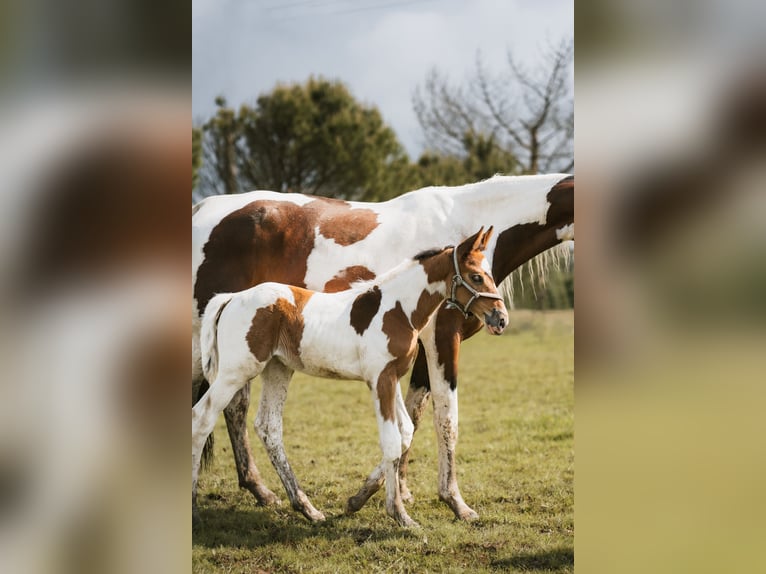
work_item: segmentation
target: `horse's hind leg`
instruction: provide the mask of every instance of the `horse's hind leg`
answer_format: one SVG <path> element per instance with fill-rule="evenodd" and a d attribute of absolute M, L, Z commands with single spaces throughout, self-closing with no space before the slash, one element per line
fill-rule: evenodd
<path fill-rule="evenodd" d="M 247 429 L 247 415 L 250 402 L 250 382 L 236 393 L 232 400 L 224 410 L 224 414 L 235 460 L 240 487 L 246 489 L 255 496 L 259 504 L 265 506 L 279 502 L 278 497 L 269 489 L 265 486 L 252 455 Z"/>
<path fill-rule="evenodd" d="M 230 374 L 220 371 L 217 377 L 205 394 L 192 408 L 192 492 L 193 502 L 196 497 L 196 489 L 200 460 L 205 441 L 214 428 L 218 416 L 230 401 L 233 396 L 245 383 L 240 374 Z"/>
<path fill-rule="evenodd" d="M 263 385 L 261 398 L 255 424 L 256 430 L 263 442 L 273 465 L 279 476 L 285 488 L 292 507 L 313 522 L 325 520 L 324 515 L 313 506 L 307 496 L 300 488 L 287 459 L 282 438 L 282 425 L 283 409 L 293 370 L 283 364 L 277 359 L 272 359 L 266 366 L 262 374 Z"/>
<path fill-rule="evenodd" d="M 417 430 L 430 395 L 430 385 L 426 353 L 423 347 L 423 343 L 419 340 L 419 351 L 412 372 L 405 403 L 405 410 L 413 425 L 413 435 Z M 403 501 L 410 503 L 414 498 L 407 485 L 408 466 L 411 450 L 411 439 L 409 444 L 405 447 L 400 460 L 399 475 L 401 494 Z"/>

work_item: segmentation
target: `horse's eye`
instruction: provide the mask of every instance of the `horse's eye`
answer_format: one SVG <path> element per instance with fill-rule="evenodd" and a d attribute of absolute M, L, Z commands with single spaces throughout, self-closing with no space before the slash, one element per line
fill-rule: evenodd
<path fill-rule="evenodd" d="M 481 284 L 483 281 L 482 276 L 478 274 L 473 274 L 471 275 L 471 279 L 474 283 L 478 284 Z"/>

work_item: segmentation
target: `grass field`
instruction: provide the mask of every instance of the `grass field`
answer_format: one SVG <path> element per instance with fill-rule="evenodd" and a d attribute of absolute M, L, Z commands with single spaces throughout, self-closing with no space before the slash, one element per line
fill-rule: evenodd
<path fill-rule="evenodd" d="M 223 417 L 216 428 L 216 458 L 212 467 L 200 475 L 199 496 L 201 523 L 193 533 L 193 572 L 482 572 L 572 572 L 574 568 L 573 480 L 574 476 L 573 351 L 573 313 L 569 311 L 536 312 L 511 311 L 511 325 L 502 338 L 479 334 L 462 345 L 460 369 L 460 439 L 458 447 L 458 479 L 465 501 L 479 513 L 481 520 L 469 524 L 455 521 L 452 512 L 436 496 L 437 456 L 430 405 L 414 440 L 408 483 L 416 499 L 407 509 L 422 529 L 404 531 L 385 515 L 382 490 L 356 516 L 343 516 L 345 502 L 380 460 L 376 426 L 368 390 L 363 383 L 309 379 L 297 373 L 293 379 L 285 412 L 285 445 L 297 478 L 315 506 L 327 515 L 327 523 L 314 526 L 293 510 L 258 438 L 251 435 L 258 466 L 268 484 L 282 499 L 281 507 L 259 508 L 249 493 L 239 490 Z M 253 384 L 253 403 L 257 403 L 261 385 Z"/>

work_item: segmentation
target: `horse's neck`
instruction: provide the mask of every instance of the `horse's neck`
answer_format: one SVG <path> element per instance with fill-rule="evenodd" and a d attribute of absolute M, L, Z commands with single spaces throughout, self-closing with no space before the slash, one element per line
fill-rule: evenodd
<path fill-rule="evenodd" d="M 420 303 L 422 293 L 438 294 L 438 296 L 430 297 L 427 307 L 420 307 L 420 311 L 430 313 L 436 310 L 438 306 L 447 296 L 447 283 L 452 279 L 452 272 L 451 251 L 444 251 L 421 262 L 414 260 L 408 260 L 377 279 L 371 283 L 377 285 L 386 295 L 401 301 L 406 310 L 411 311 Z"/>
<path fill-rule="evenodd" d="M 494 224 L 497 232 L 514 225 L 535 222 L 544 222 L 548 207 L 547 193 L 562 175 L 546 175 L 544 176 L 496 176 L 487 180 L 450 189 L 449 194 L 452 199 L 451 221 L 460 222 L 466 233 L 473 233 L 482 225 Z"/>
<path fill-rule="evenodd" d="M 535 176 L 496 176 L 488 180 L 455 188 L 451 191 L 452 205 L 450 221 L 467 236 L 482 226 L 494 225 L 495 229 L 494 247 L 486 252 L 486 256 L 492 266 L 495 281 L 501 281 L 516 267 L 560 242 L 555 233 L 550 230 L 547 219 L 550 206 L 548 195 L 552 187 L 563 178 L 565 173 Z"/>

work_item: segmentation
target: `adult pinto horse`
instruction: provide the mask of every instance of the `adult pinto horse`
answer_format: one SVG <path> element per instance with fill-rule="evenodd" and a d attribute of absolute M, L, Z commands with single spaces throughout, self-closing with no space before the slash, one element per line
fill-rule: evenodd
<path fill-rule="evenodd" d="M 240 291 L 269 280 L 326 292 L 346 290 L 354 281 L 375 279 L 412 253 L 438 245 L 454 244 L 483 224 L 492 225 L 497 232 L 484 253 L 498 284 L 519 266 L 562 241 L 573 238 L 574 204 L 574 177 L 564 174 L 529 176 L 497 176 L 478 183 L 454 187 L 432 187 L 414 191 L 381 203 L 346 202 L 318 197 L 262 191 L 207 198 L 193 208 L 193 375 L 195 390 L 204 382 L 200 358 L 199 335 L 200 318 L 209 300 L 217 293 Z M 458 433 L 457 385 L 459 344 L 481 330 L 481 321 L 445 304 L 420 334 L 419 349 L 405 403 L 416 429 L 428 399 L 432 398 L 439 456 L 439 495 L 461 520 L 478 516 L 463 500 L 456 480 L 455 451 Z M 261 504 L 272 504 L 278 498 L 264 485 L 250 452 L 246 424 L 250 388 L 246 387 L 236 394 L 224 412 L 236 462 L 240 486 L 252 492 Z M 349 510 L 359 507 L 383 482 L 374 472 L 366 491 L 350 501 Z M 406 485 L 408 451 L 404 453 L 400 469 L 402 497 L 412 499 Z"/>
<path fill-rule="evenodd" d="M 215 295 L 206 307 L 201 330 L 203 371 L 212 386 L 192 410 L 192 486 L 194 494 L 202 448 L 220 413 L 238 390 L 260 374 L 264 384 L 255 426 L 295 509 L 314 522 L 324 520 L 324 515 L 314 507 L 299 486 L 287 460 L 282 438 L 282 415 L 289 383 L 295 370 L 327 378 L 365 381 L 372 394 L 383 457 L 381 468 L 387 484 L 386 512 L 402 526 L 417 526 L 404 509 L 399 488 L 398 468 L 402 451 L 409 446 L 414 428 L 401 396 L 399 382 L 415 361 L 418 335 L 445 299 L 459 308 L 468 309 L 485 323 L 490 333 L 500 335 L 507 324 L 508 315 L 482 254 L 493 232 L 481 230 L 457 246 L 424 252 L 372 281 L 357 283 L 349 290 L 327 294 L 269 281 L 237 293 Z"/>

